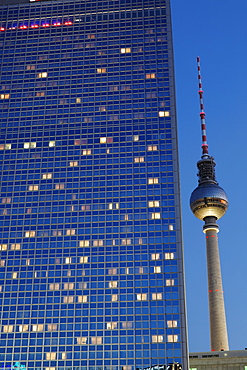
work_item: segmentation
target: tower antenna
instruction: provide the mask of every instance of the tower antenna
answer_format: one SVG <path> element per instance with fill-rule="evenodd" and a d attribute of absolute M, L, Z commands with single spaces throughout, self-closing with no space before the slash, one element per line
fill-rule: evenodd
<path fill-rule="evenodd" d="M 206 114 L 204 110 L 203 93 L 202 84 L 201 73 L 200 58 L 198 55 L 197 59 L 198 77 L 198 84 L 199 88 L 198 92 L 200 101 L 200 113 L 201 123 L 202 143 L 202 158 L 205 158 L 209 156 L 208 153 L 208 148 L 206 132 L 206 127 L 205 116 Z"/>

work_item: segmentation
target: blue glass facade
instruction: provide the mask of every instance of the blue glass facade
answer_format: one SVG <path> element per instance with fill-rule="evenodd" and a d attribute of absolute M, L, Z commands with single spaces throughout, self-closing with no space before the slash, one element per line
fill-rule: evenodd
<path fill-rule="evenodd" d="M 79 369 L 86 370 L 130 370 L 177 361 L 187 367 L 187 356 L 182 245 L 174 90 L 173 63 L 169 0 L 58 1 L 2 5 L 0 9 L 1 17 L 0 40 L 2 52 L 0 103 L 2 115 L 0 139 L 1 175 L 0 213 L 0 285 L 1 319 L 0 361 L 3 369 L 8 367 L 45 370 Z"/>

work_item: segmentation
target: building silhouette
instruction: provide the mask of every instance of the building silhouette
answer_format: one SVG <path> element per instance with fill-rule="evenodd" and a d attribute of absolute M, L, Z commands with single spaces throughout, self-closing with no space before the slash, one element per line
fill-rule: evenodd
<path fill-rule="evenodd" d="M 187 354 L 183 264 L 175 102 L 173 58 L 169 1 L 160 0 L 72 1 L 34 1 L 2 0 L 0 8 L 1 17 L 0 40 L 2 50 L 0 103 L 2 115 L 0 145 L 1 167 L 0 224 L 0 279 L 1 323 L 0 360 L 2 368 L 60 370 L 76 369 L 89 370 L 130 370 L 177 362 L 187 369 Z"/>

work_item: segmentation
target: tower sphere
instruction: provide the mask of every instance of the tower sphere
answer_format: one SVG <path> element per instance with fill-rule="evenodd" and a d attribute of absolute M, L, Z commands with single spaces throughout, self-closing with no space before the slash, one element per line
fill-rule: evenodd
<path fill-rule="evenodd" d="M 205 217 L 211 216 L 215 217 L 219 219 L 224 215 L 228 207 L 228 199 L 226 194 L 224 190 L 219 186 L 215 184 L 206 183 L 198 186 L 192 193 L 190 199 L 190 206 L 192 211 L 197 218 L 201 220 L 205 220 Z"/>

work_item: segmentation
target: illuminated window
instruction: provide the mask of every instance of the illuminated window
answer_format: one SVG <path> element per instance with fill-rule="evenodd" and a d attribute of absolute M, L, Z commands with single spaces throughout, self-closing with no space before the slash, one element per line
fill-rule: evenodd
<path fill-rule="evenodd" d="M 26 70 L 35 70 L 35 65 L 27 65 Z"/>
<path fill-rule="evenodd" d="M 48 324 L 47 327 L 48 331 L 56 331 L 58 326 L 57 324 Z"/>
<path fill-rule="evenodd" d="M 8 144 L 10 143 L 6 144 L 0 144 L 0 150 L 9 149 L 11 149 L 12 144 Z"/>
<path fill-rule="evenodd" d="M 12 279 L 16 279 L 18 277 L 18 273 L 17 272 L 13 272 L 12 275 Z"/>
<path fill-rule="evenodd" d="M 170 115 L 169 111 L 159 111 L 159 117 L 169 117 Z"/>
<path fill-rule="evenodd" d="M 159 183 L 159 179 L 157 178 L 148 178 L 148 184 L 158 184 Z"/>
<path fill-rule="evenodd" d="M 66 231 L 66 235 L 69 236 L 76 235 L 76 230 L 74 229 L 69 229 L 67 230 Z"/>
<path fill-rule="evenodd" d="M 173 226 L 174 225 L 169 225 L 168 227 L 169 231 L 172 231 L 174 229 Z"/>
<path fill-rule="evenodd" d="M 64 283 L 64 289 L 67 290 L 73 290 L 74 288 L 74 283 Z"/>
<path fill-rule="evenodd" d="M 82 256 L 84 257 L 80 257 L 80 263 L 88 263 L 88 257 L 86 256 Z"/>
<path fill-rule="evenodd" d="M 45 92 L 36 92 L 36 96 L 39 97 L 44 97 L 45 96 Z"/>
<path fill-rule="evenodd" d="M 43 331 L 44 329 L 44 325 L 42 324 L 35 324 L 37 325 L 32 325 L 32 331 L 37 332 Z"/>
<path fill-rule="evenodd" d="M 127 322 L 122 322 L 122 328 L 132 328 L 133 327 L 133 323 L 131 322 L 125 321 Z"/>
<path fill-rule="evenodd" d="M 109 288 L 116 288 L 118 286 L 118 282 L 116 281 L 110 281 L 109 284 Z"/>
<path fill-rule="evenodd" d="M 160 219 L 161 218 L 161 214 L 156 212 L 157 213 L 152 213 L 151 215 L 151 219 Z"/>
<path fill-rule="evenodd" d="M 112 143 L 113 142 L 113 138 L 111 137 L 101 137 L 100 139 L 100 143 Z"/>
<path fill-rule="evenodd" d="M 84 295 L 80 296 L 78 296 L 78 302 L 81 303 L 86 303 L 88 300 L 88 296 Z"/>
<path fill-rule="evenodd" d="M 9 99 L 10 98 L 10 94 L 2 94 L 0 95 L 0 99 L 3 99 L 1 100 L 5 99 Z"/>
<path fill-rule="evenodd" d="M 94 246 L 103 246 L 103 240 L 94 240 L 93 243 Z"/>
<path fill-rule="evenodd" d="M 24 143 L 24 148 L 27 149 L 32 148 L 36 148 L 36 142 L 26 142 L 28 143 Z"/>
<path fill-rule="evenodd" d="M 110 322 L 106 323 L 106 328 L 112 330 L 117 328 L 117 322 Z"/>
<path fill-rule="evenodd" d="M 106 73 L 106 68 L 97 68 L 97 73 Z"/>
<path fill-rule="evenodd" d="M 0 244 L 0 250 L 7 250 L 8 245 L 6 244 Z"/>
<path fill-rule="evenodd" d="M 11 250 L 20 250 L 21 249 L 21 245 L 18 243 L 14 243 L 16 244 L 11 244 Z"/>
<path fill-rule="evenodd" d="M 72 161 L 69 163 L 70 167 L 73 167 L 78 166 L 78 161 Z"/>
<path fill-rule="evenodd" d="M 29 191 L 38 191 L 39 190 L 39 186 L 37 185 L 30 185 L 29 187 Z"/>
<path fill-rule="evenodd" d="M 148 204 L 149 207 L 159 207 L 160 206 L 159 201 L 149 201 Z"/>
<path fill-rule="evenodd" d="M 141 293 L 143 294 L 137 294 L 137 300 L 142 301 L 147 300 L 147 294 L 145 293 Z"/>
<path fill-rule="evenodd" d="M 52 283 L 49 285 L 49 289 L 52 290 L 59 290 L 60 286 L 60 284 L 58 283 Z"/>
<path fill-rule="evenodd" d="M 7 333 L 12 332 L 13 332 L 14 326 L 12 325 L 4 325 L 3 328 L 3 332 Z"/>
<path fill-rule="evenodd" d="M 134 135 L 133 137 L 133 141 L 139 141 L 139 135 Z"/>
<path fill-rule="evenodd" d="M 2 202 L 3 204 L 7 204 L 11 203 L 11 198 L 2 198 Z"/>
<path fill-rule="evenodd" d="M 29 231 L 25 232 L 25 237 L 35 237 L 36 232 L 34 231 Z"/>
<path fill-rule="evenodd" d="M 85 247 L 90 245 L 90 241 L 88 240 L 83 240 L 79 242 L 80 247 Z"/>
<path fill-rule="evenodd" d="M 56 184 L 55 187 L 56 190 L 61 190 L 65 188 L 65 184 L 63 183 L 59 183 L 61 184 Z"/>
<path fill-rule="evenodd" d="M 55 147 L 56 143 L 55 141 L 50 141 L 49 143 L 49 147 Z"/>
<path fill-rule="evenodd" d="M 82 153 L 84 155 L 91 155 L 92 153 L 91 154 L 91 149 L 86 149 L 88 150 L 83 150 Z"/>
<path fill-rule="evenodd" d="M 90 39 L 95 39 L 95 34 L 91 34 L 87 35 L 87 38 Z"/>
<path fill-rule="evenodd" d="M 19 332 L 25 332 L 29 330 L 29 326 L 27 325 L 20 325 L 19 328 Z"/>
<path fill-rule="evenodd" d="M 30 259 L 26 259 L 26 264 L 28 267 L 31 263 Z"/>
<path fill-rule="evenodd" d="M 65 259 L 65 263 L 68 264 L 70 264 L 72 260 L 72 258 L 70 257 L 66 257 Z"/>
<path fill-rule="evenodd" d="M 162 293 L 153 293 L 152 296 L 152 300 L 162 300 Z"/>
<path fill-rule="evenodd" d="M 160 258 L 160 254 L 156 253 L 152 254 L 151 255 L 151 259 L 154 260 L 159 260 Z"/>
<path fill-rule="evenodd" d="M 102 344 L 102 337 L 98 337 L 100 336 L 96 337 L 91 337 L 91 343 L 94 344 Z"/>
<path fill-rule="evenodd" d="M 81 103 L 81 98 L 76 98 L 76 103 Z"/>
<path fill-rule="evenodd" d="M 135 163 L 145 162 L 143 161 L 145 160 L 144 157 L 135 157 L 134 160 Z"/>
<path fill-rule="evenodd" d="M 120 50 L 122 54 L 127 53 L 131 53 L 131 48 L 121 48 Z"/>
<path fill-rule="evenodd" d="M 174 286 L 174 279 L 166 279 L 166 286 Z"/>
<path fill-rule="evenodd" d="M 112 300 L 113 301 L 117 301 L 118 299 L 118 295 L 114 294 L 113 293 L 111 301 Z"/>
<path fill-rule="evenodd" d="M 178 342 L 178 335 L 167 335 L 167 342 Z"/>
<path fill-rule="evenodd" d="M 82 207 L 81 205 L 81 210 L 90 210 L 90 205 L 86 205 L 86 207 L 84 204 Z"/>
<path fill-rule="evenodd" d="M 53 236 L 62 236 L 62 231 L 60 230 L 53 230 L 52 233 Z"/>
<path fill-rule="evenodd" d="M 100 112 L 106 112 L 107 110 L 105 106 L 100 106 L 99 109 Z"/>
<path fill-rule="evenodd" d="M 157 151 L 157 145 L 149 145 L 147 148 L 148 151 Z"/>
<path fill-rule="evenodd" d="M 37 77 L 40 78 L 44 78 L 48 77 L 48 73 L 46 72 L 40 72 L 42 73 L 38 73 Z"/>
<path fill-rule="evenodd" d="M 62 359 L 66 359 L 67 357 L 66 353 L 64 351 L 62 354 Z"/>
<path fill-rule="evenodd" d="M 52 173 L 47 173 L 42 175 L 42 179 L 51 179 L 52 177 Z"/>
<path fill-rule="evenodd" d="M 46 353 L 46 360 L 55 360 L 56 358 L 56 353 L 54 352 L 48 353 L 50 352 Z"/>
<path fill-rule="evenodd" d="M 139 273 L 144 273 L 144 271 L 143 267 L 139 267 Z"/>
<path fill-rule="evenodd" d="M 154 273 L 161 273 L 161 266 L 154 266 Z"/>
<path fill-rule="evenodd" d="M 152 342 L 154 343 L 158 343 L 163 342 L 163 336 L 161 335 L 152 335 Z"/>
<path fill-rule="evenodd" d="M 170 328 L 177 327 L 177 321 L 175 320 L 168 320 L 167 322 L 167 326 Z"/>
<path fill-rule="evenodd" d="M 165 253 L 165 259 L 170 260 L 170 259 L 174 259 L 174 253 Z"/>
<path fill-rule="evenodd" d="M 156 74 L 154 73 L 149 73 L 147 74 L 146 75 L 146 79 L 155 79 L 156 78 Z"/>
<path fill-rule="evenodd" d="M 74 297 L 72 296 L 66 296 L 64 297 L 63 298 L 63 303 L 73 303 L 74 301 Z"/>
<path fill-rule="evenodd" d="M 0 260 L 0 265 L 2 268 L 5 264 L 5 260 Z"/>
<path fill-rule="evenodd" d="M 86 344 L 87 342 L 87 337 L 78 337 L 77 340 L 77 344 Z"/>
<path fill-rule="evenodd" d="M 108 274 L 111 275 L 116 275 L 117 273 L 117 269 L 115 268 L 111 268 L 113 269 L 108 269 Z"/>
<path fill-rule="evenodd" d="M 122 245 L 130 245 L 131 243 L 131 239 L 122 239 L 121 242 Z"/>

